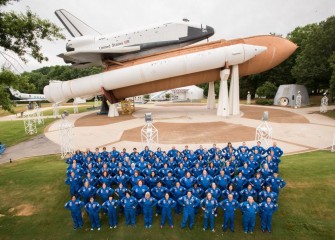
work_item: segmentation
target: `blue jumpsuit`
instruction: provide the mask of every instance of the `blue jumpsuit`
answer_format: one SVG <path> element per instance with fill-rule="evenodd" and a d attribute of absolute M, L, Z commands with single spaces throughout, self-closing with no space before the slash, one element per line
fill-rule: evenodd
<path fill-rule="evenodd" d="M 187 196 L 183 196 L 178 199 L 179 204 L 183 206 L 184 207 L 183 214 L 182 222 L 181 224 L 181 228 L 185 228 L 188 220 L 189 222 L 189 228 L 192 229 L 194 225 L 194 219 L 195 213 L 194 208 L 198 206 L 200 204 L 200 200 L 197 198 L 193 196 L 192 195 L 189 199 Z"/>
<path fill-rule="evenodd" d="M 267 200 L 265 199 L 268 197 L 270 197 L 272 202 L 277 203 L 277 201 L 278 195 L 274 192 L 268 192 L 265 190 L 264 190 L 260 192 L 259 195 L 259 202 L 263 202 Z"/>
<path fill-rule="evenodd" d="M 178 181 L 176 177 L 172 176 L 170 177 L 166 176 L 162 178 L 162 181 L 165 186 L 165 187 L 169 189 L 173 187 L 177 181 Z"/>
<path fill-rule="evenodd" d="M 231 200 L 233 201 L 229 201 L 229 199 L 226 199 L 219 203 L 219 205 L 224 211 L 224 221 L 222 227 L 223 227 L 223 231 L 226 231 L 228 227 L 228 224 L 230 227 L 230 229 L 233 233 L 234 231 L 234 225 L 235 211 L 239 208 L 239 204 L 237 200 L 233 199 Z"/>
<path fill-rule="evenodd" d="M 200 204 L 202 208 L 205 208 L 204 212 L 204 216 L 203 227 L 205 230 L 208 228 L 208 221 L 209 219 L 210 226 L 210 230 L 214 230 L 214 221 L 215 211 L 218 205 L 217 199 L 213 198 L 210 200 L 209 200 L 206 198 L 202 200 Z"/>
<path fill-rule="evenodd" d="M 269 205 L 267 202 L 263 202 L 259 204 L 259 205 L 261 220 L 261 227 L 262 231 L 268 230 L 266 231 L 271 232 L 272 218 L 274 212 L 278 209 L 278 205 L 271 202 Z"/>
<path fill-rule="evenodd" d="M 177 203 L 175 210 L 176 215 L 177 214 L 180 214 L 182 210 L 182 206 L 179 202 L 178 199 L 186 194 L 186 189 L 184 187 L 180 186 L 178 189 L 178 187 L 174 187 L 170 189 L 170 194 L 171 192 L 172 197 Z"/>
<path fill-rule="evenodd" d="M 180 179 L 180 184 L 186 188 L 187 189 L 189 189 L 193 187 L 194 183 L 196 183 L 196 181 L 195 177 L 191 176 L 188 178 L 185 176 Z"/>
<path fill-rule="evenodd" d="M 135 197 L 131 196 L 128 198 L 126 197 L 122 198 L 121 203 L 124 208 L 125 212 L 126 225 L 133 225 L 133 227 L 136 223 L 136 217 L 135 210 L 138 203 Z"/>
<path fill-rule="evenodd" d="M 248 201 L 241 203 L 240 206 L 243 216 L 242 217 L 242 221 L 243 229 L 245 233 L 250 232 L 251 234 L 254 230 L 255 225 L 256 221 L 256 215 L 259 209 L 258 205 L 254 202 L 251 205 Z"/>
<path fill-rule="evenodd" d="M 200 175 L 199 177 L 198 175 L 197 181 L 199 185 L 202 189 L 206 191 L 211 185 L 211 184 L 213 181 L 214 180 L 212 176 L 208 175 L 204 176 L 205 175 Z"/>
<path fill-rule="evenodd" d="M 253 189 L 258 193 L 262 191 L 262 186 L 263 188 L 264 182 L 265 182 L 263 178 L 258 178 L 254 177 L 254 178 L 249 179 L 249 183 L 252 184 Z"/>
<path fill-rule="evenodd" d="M 133 195 L 137 200 L 138 201 L 142 198 L 144 197 L 145 193 L 150 191 L 150 190 L 147 185 L 143 185 L 140 187 L 139 185 L 135 185 L 132 189 L 132 193 Z M 137 209 L 136 214 L 138 215 L 142 213 L 142 210 L 140 205 L 137 205 Z"/>
<path fill-rule="evenodd" d="M 70 195 L 73 196 L 77 196 L 78 194 L 78 190 L 80 189 L 81 185 L 81 178 L 76 176 L 75 175 L 72 179 L 71 175 L 70 177 L 68 177 L 65 181 L 66 184 L 69 185 L 70 185 Z"/>
<path fill-rule="evenodd" d="M 160 187 L 155 187 L 151 189 L 151 193 L 155 198 L 160 200 L 160 199 L 164 198 L 165 194 L 165 193 L 169 192 L 167 188 L 162 186 Z M 156 208 L 156 214 L 161 214 L 162 210 L 160 206 L 157 203 Z"/>
<path fill-rule="evenodd" d="M 232 183 L 234 184 L 234 187 L 237 192 L 241 192 L 239 191 L 243 190 L 244 186 L 247 182 L 247 180 L 244 176 L 240 177 L 238 176 L 232 179 Z"/>
<path fill-rule="evenodd" d="M 161 226 L 164 226 L 167 217 L 169 224 L 170 227 L 173 226 L 172 211 L 172 207 L 173 209 L 176 205 L 176 201 L 175 201 L 171 198 L 170 197 L 167 201 L 165 198 L 163 198 L 158 201 L 158 206 L 162 208 Z"/>
<path fill-rule="evenodd" d="M 257 192 L 253 189 L 252 188 L 249 192 L 248 188 L 246 188 L 239 192 L 240 196 L 241 202 L 247 201 L 248 197 L 251 196 L 254 198 L 252 199 L 257 199 Z"/>
<path fill-rule="evenodd" d="M 152 197 L 148 198 L 148 199 L 144 197 L 138 201 L 139 205 L 142 207 L 144 216 L 144 223 L 145 227 L 150 228 L 151 228 L 153 220 L 153 207 L 157 204 L 157 200 L 156 199 Z"/>
<path fill-rule="evenodd" d="M 81 210 L 81 208 L 84 206 L 84 202 L 80 201 L 81 200 L 77 200 L 73 201 L 71 200 L 67 202 L 64 207 L 67 209 L 69 209 L 71 211 L 71 215 L 73 220 L 73 227 L 74 229 L 81 228 L 83 225 Z"/>
<path fill-rule="evenodd" d="M 96 228 L 100 228 L 101 226 L 100 220 L 99 217 L 99 212 L 101 209 L 101 207 L 99 203 L 97 202 L 92 202 L 94 203 L 88 202 L 85 206 L 85 208 L 89 216 L 90 221 L 91 223 L 91 227 L 92 229 Z"/>
<path fill-rule="evenodd" d="M 110 227 L 112 227 L 116 228 L 118 223 L 117 214 L 117 208 L 119 204 L 120 203 L 116 200 L 112 199 L 112 201 L 106 200 L 102 205 L 103 208 L 107 210 L 108 214 L 109 224 Z"/>
<path fill-rule="evenodd" d="M 281 178 L 279 177 L 276 178 L 272 177 L 268 177 L 266 180 L 267 185 L 270 186 L 271 186 L 273 192 L 275 192 L 279 197 L 279 193 L 280 189 L 286 186 L 286 182 Z"/>
<path fill-rule="evenodd" d="M 78 193 L 82 198 L 85 204 L 88 203 L 91 196 L 95 196 L 96 192 L 96 188 L 92 186 L 87 187 L 87 188 L 85 186 L 81 187 L 78 191 Z"/>
<path fill-rule="evenodd" d="M 214 177 L 214 181 L 218 187 L 218 189 L 219 187 L 222 191 L 226 189 L 229 184 L 230 184 L 231 180 L 230 176 L 226 175 L 222 176 L 220 175 L 218 175 Z"/>
<path fill-rule="evenodd" d="M 101 199 L 102 203 L 106 202 L 107 201 L 109 196 L 112 195 L 113 195 L 114 191 L 112 188 L 108 187 L 104 188 L 103 187 L 99 188 L 96 192 L 96 193 Z"/>

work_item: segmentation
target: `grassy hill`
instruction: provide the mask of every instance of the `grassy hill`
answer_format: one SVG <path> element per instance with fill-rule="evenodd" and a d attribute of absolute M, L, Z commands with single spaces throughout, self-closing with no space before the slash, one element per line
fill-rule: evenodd
<path fill-rule="evenodd" d="M 215 220 L 216 232 L 202 231 L 202 223 L 203 217 L 201 213 L 196 217 L 195 228 L 191 231 L 187 229 L 180 229 L 181 216 L 174 215 L 175 229 L 166 228 L 159 229 L 159 217 L 154 217 L 154 224 L 152 229 L 144 229 L 143 224 L 143 215 L 137 217 L 137 228 L 126 228 L 124 217 L 119 217 L 119 228 L 111 230 L 107 227 L 107 216 L 102 216 L 102 231 L 89 231 L 89 221 L 85 212 L 84 219 L 84 229 L 73 231 L 70 212 L 64 209 L 64 203 L 69 200 L 69 189 L 64 183 L 66 166 L 58 156 L 43 156 L 0 166 L 0 239 L 146 239 L 167 239 L 171 240 L 180 239 L 286 239 L 334 239 L 335 233 L 335 209 L 334 205 L 335 181 L 334 175 L 335 163 L 335 154 L 327 151 L 314 152 L 283 157 L 280 169 L 281 177 L 288 183 L 281 193 L 279 203 L 279 211 L 274 215 L 273 224 L 273 232 L 264 234 L 260 231 L 260 223 L 258 218 L 254 235 L 245 235 L 242 230 L 241 213 L 237 212 L 235 233 L 223 233 L 221 227 L 223 216 L 221 211 Z"/>

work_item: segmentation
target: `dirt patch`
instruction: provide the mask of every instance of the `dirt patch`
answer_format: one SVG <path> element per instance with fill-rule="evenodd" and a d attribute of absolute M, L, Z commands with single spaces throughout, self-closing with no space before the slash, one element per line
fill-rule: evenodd
<path fill-rule="evenodd" d="M 268 111 L 269 113 L 269 122 L 284 123 L 310 123 L 308 119 L 301 115 L 291 112 L 283 110 L 270 108 L 257 107 L 247 106 L 241 106 L 241 111 L 244 113 L 243 118 L 255 119 L 256 120 L 261 120 L 264 111 Z"/>
<path fill-rule="evenodd" d="M 0 213 L 0 217 L 5 217 L 5 215 L 1 214 Z"/>
<path fill-rule="evenodd" d="M 253 128 L 247 127 L 240 125 L 226 123 L 222 122 L 200 123 L 166 123 L 158 122 L 154 125 L 159 131 L 159 142 L 163 144 L 183 144 L 190 143 L 188 144 L 207 143 L 226 142 L 233 141 L 231 142 L 240 141 L 249 141 L 254 139 L 255 135 L 255 129 Z M 140 132 L 142 127 L 125 130 L 121 138 L 121 141 L 132 141 L 141 142 Z"/>
<path fill-rule="evenodd" d="M 11 208 L 7 211 L 10 213 L 16 214 L 14 215 L 16 216 L 30 216 L 34 214 L 37 210 L 36 207 L 30 204 L 21 204 L 14 208 Z"/>
<path fill-rule="evenodd" d="M 87 115 L 75 121 L 75 127 L 79 127 L 96 126 L 101 126 L 111 124 L 133 119 L 135 118 L 131 115 L 123 115 L 120 113 L 119 112 L 120 116 L 118 117 L 109 117 L 106 115 L 99 115 L 95 113 L 94 113 Z"/>

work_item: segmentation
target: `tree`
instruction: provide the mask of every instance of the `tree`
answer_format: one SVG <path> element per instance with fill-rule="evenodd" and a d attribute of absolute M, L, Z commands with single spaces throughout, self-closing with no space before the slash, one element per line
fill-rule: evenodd
<path fill-rule="evenodd" d="M 259 96 L 265 96 L 267 98 L 274 98 L 275 95 L 277 91 L 277 87 L 272 82 L 268 81 L 261 86 L 257 88 L 256 93 Z"/>
<path fill-rule="evenodd" d="M 13 86 L 11 87 L 18 88 L 19 85 L 23 88 L 28 89 L 32 89 L 35 87 L 34 86 L 28 83 L 27 80 L 15 74 L 8 70 L 4 69 L 0 72 L 0 104 L 4 110 L 11 111 L 12 111 L 13 102 L 10 99 L 10 95 L 8 90 L 8 86 Z"/>
<path fill-rule="evenodd" d="M 38 40 L 45 39 L 51 41 L 55 39 L 62 38 L 64 39 L 64 35 L 61 32 L 61 28 L 47 20 L 40 18 L 29 9 L 27 9 L 25 13 L 16 13 L 12 11 L 6 12 L 0 11 L 0 45 L 5 51 L 9 50 L 17 54 L 22 61 L 27 62 L 26 55 L 30 55 L 39 62 L 43 61 L 48 60 L 41 51 L 41 46 Z M 15 1 L 13 0 L 0 0 L 0 7 L 6 6 L 8 4 Z"/>
<path fill-rule="evenodd" d="M 27 62 L 27 56 L 30 56 L 40 62 L 49 60 L 42 54 L 41 47 L 39 40 L 47 40 L 52 41 L 52 40 L 65 37 L 61 33 L 61 29 L 47 20 L 40 18 L 29 9 L 27 9 L 25 13 L 16 13 L 12 11 L 5 12 L 2 8 L 5 6 L 14 2 L 18 2 L 20 0 L 0 0 L 0 51 L 1 55 L 4 56 L 4 52 L 1 51 L 2 48 L 5 51 L 10 51 L 17 55 L 23 62 Z M 34 88 L 32 84 L 28 84 L 28 79 L 22 76 L 15 75 L 8 70 L 2 69 L 0 72 L 0 104 L 4 110 L 12 110 L 13 103 L 10 99 L 10 93 L 6 90 L 8 86 L 19 87 L 22 89 L 27 89 L 33 92 Z"/>

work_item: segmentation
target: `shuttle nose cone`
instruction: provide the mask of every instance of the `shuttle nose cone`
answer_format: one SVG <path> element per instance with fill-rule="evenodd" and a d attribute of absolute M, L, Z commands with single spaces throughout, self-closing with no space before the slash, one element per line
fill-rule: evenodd
<path fill-rule="evenodd" d="M 206 24 L 207 36 L 209 37 L 213 35 L 214 35 L 215 31 L 214 28 L 207 25 Z"/>
<path fill-rule="evenodd" d="M 261 46 L 251 45 L 243 44 L 245 53 L 244 55 L 245 57 L 244 61 L 246 61 L 253 58 L 258 55 L 267 50 L 267 47 Z"/>
<path fill-rule="evenodd" d="M 297 45 L 287 39 L 275 36 L 257 36 L 243 39 L 243 43 L 253 45 L 262 46 L 268 48 L 260 54 L 246 62 L 240 65 L 240 76 L 244 76 L 252 74 L 260 73 L 261 72 L 266 71 L 275 67 L 287 59 L 291 55 L 292 55 L 297 48 Z"/>

